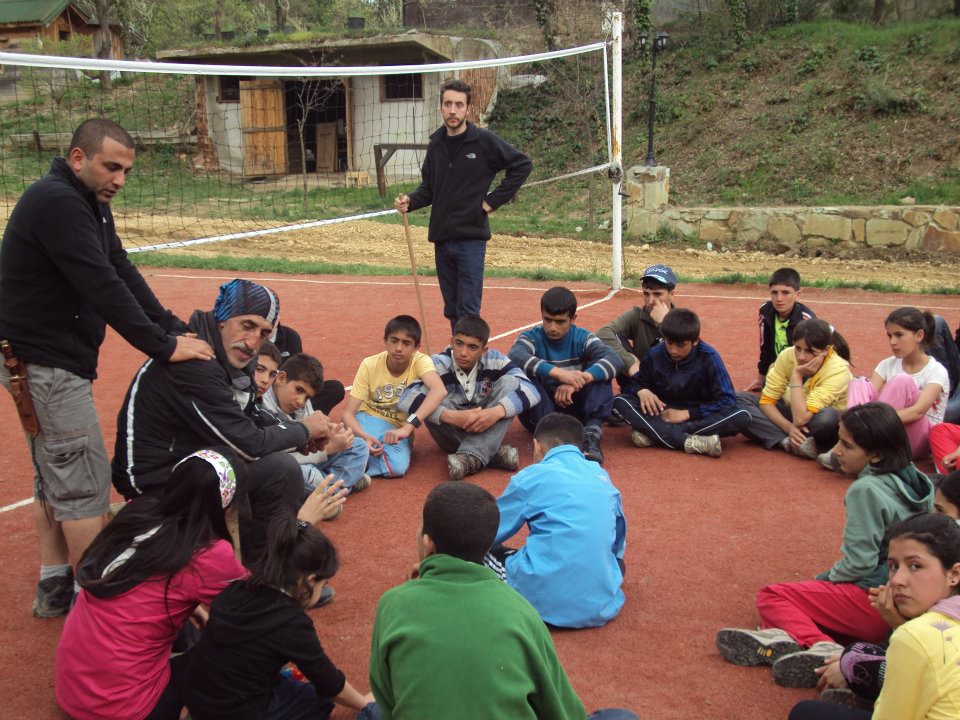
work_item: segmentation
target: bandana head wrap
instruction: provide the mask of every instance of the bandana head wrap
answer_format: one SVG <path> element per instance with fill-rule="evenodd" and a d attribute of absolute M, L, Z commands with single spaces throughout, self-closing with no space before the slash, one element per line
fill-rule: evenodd
<path fill-rule="evenodd" d="M 214 314 L 218 322 L 222 322 L 234 317 L 242 315 L 258 315 L 271 324 L 276 324 L 279 313 L 279 299 L 275 292 L 268 288 L 252 281 L 238 278 L 220 286 L 220 293 L 214 305 Z"/>
<path fill-rule="evenodd" d="M 222 455 L 210 449 L 202 449 L 187 456 L 175 465 L 174 469 L 187 460 L 197 458 L 204 460 L 213 467 L 219 479 L 220 494 L 223 508 L 227 508 L 235 496 L 237 480 L 234 469 L 228 460 Z"/>

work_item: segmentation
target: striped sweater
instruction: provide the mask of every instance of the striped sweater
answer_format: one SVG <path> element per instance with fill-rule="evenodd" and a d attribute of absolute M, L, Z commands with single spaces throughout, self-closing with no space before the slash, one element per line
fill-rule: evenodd
<path fill-rule="evenodd" d="M 509 357 L 531 378 L 546 379 L 553 368 L 570 371 L 587 371 L 597 382 L 610 382 L 622 368 L 622 362 L 618 355 L 591 332 L 572 325 L 569 331 L 561 340 L 551 341 L 540 326 L 521 333 L 509 353 Z"/>

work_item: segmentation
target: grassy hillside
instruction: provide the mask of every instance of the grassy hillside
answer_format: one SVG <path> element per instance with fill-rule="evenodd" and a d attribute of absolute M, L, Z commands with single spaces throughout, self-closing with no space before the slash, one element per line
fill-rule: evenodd
<path fill-rule="evenodd" d="M 674 30 L 672 50 L 658 56 L 656 159 L 672 170 L 672 202 L 679 204 L 815 204 L 896 203 L 907 194 L 921 203 L 960 203 L 960 19 L 875 27 L 829 21 L 787 26 L 752 38 L 738 51 L 707 29 L 696 27 Z M 570 128 L 569 108 L 560 103 L 537 103 L 538 113 L 532 121 L 523 101 L 507 96 L 494 124 L 509 134 L 524 138 L 532 156 L 559 163 L 555 144 L 524 129 L 539 123 L 548 128 Z M 624 156 L 626 165 L 641 163 L 646 153 L 647 77 L 635 58 L 624 68 L 625 102 Z"/>

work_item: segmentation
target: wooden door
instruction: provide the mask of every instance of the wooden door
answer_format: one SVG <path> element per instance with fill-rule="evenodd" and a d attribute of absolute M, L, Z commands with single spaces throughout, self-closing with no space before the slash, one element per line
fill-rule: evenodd
<path fill-rule="evenodd" d="M 243 141 L 243 176 L 253 176 L 287 174 L 287 156 L 283 80 L 257 79 L 240 82 L 241 125 Z"/>
<path fill-rule="evenodd" d="M 316 172 L 321 173 L 333 173 L 337 171 L 337 122 L 326 122 L 317 124 L 316 131 Z"/>

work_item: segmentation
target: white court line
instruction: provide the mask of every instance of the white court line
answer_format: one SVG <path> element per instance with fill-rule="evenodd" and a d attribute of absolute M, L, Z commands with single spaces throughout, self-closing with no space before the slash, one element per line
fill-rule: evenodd
<path fill-rule="evenodd" d="M 0 507 L 0 513 L 2 513 L 13 510 L 32 504 L 33 498 L 31 497 L 11 504 L 6 506 Z"/>

